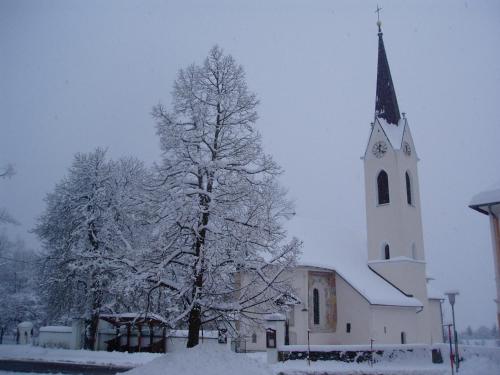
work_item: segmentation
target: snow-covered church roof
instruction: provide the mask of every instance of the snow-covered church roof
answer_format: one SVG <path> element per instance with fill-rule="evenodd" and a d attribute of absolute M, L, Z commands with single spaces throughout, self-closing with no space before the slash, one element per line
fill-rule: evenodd
<path fill-rule="evenodd" d="M 287 225 L 289 235 L 298 237 L 303 243 L 302 254 L 298 266 L 314 267 L 333 270 L 365 298 L 370 304 L 375 305 L 418 307 L 423 305 L 418 299 L 405 296 L 404 294 L 370 269 L 367 264 L 367 256 L 366 239 L 363 231 L 361 233 L 345 226 L 345 222 L 335 221 L 330 222 L 306 218 L 296 215 Z"/>

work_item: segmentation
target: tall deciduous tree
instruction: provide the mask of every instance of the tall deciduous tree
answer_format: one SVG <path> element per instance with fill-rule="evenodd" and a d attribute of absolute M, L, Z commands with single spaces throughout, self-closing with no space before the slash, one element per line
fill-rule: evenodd
<path fill-rule="evenodd" d="M 275 311 L 291 296 L 290 286 L 283 278 L 284 273 L 294 262 L 301 245 L 296 238 L 285 244 L 286 234 L 282 223 L 293 214 L 293 207 L 277 180 L 281 170 L 271 157 L 263 152 L 260 135 L 255 128 L 258 99 L 248 90 L 243 69 L 234 59 L 215 45 L 202 66 L 192 65 L 180 71 L 174 85 L 172 107 L 170 111 L 160 104 L 153 109 L 163 153 L 162 161 L 158 168 L 157 188 L 154 192 L 150 212 L 160 223 L 154 251 L 148 258 L 147 277 L 155 288 L 163 288 L 171 308 L 170 322 L 187 321 L 189 329 L 188 348 L 198 344 L 200 327 L 204 323 L 214 321 L 221 322 L 236 319 L 243 321 L 259 320 L 263 313 Z"/>
<path fill-rule="evenodd" d="M 0 208 L 0 225 L 3 224 L 18 224 L 18 223 L 9 213 L 5 208 L 1 207 Z M 0 179 L 3 179 L 10 178 L 15 174 L 15 170 L 11 163 L 6 165 L 0 168 Z"/>
<path fill-rule="evenodd" d="M 127 288 L 123 285 L 135 271 L 133 260 L 136 252 L 142 245 L 142 233 L 138 219 L 141 215 L 141 185 L 146 175 L 142 163 L 134 159 L 123 159 L 116 162 L 107 160 L 104 150 L 98 149 L 88 154 L 77 154 L 68 174 L 46 198 L 47 207 L 35 230 L 42 241 L 46 252 L 42 266 L 44 298 L 53 319 L 62 319 L 77 315 L 87 318 L 89 322 L 86 346 L 94 349 L 99 315 L 103 312 L 114 312 L 118 309 L 123 309 L 124 297 L 120 295 L 120 287 Z"/>
<path fill-rule="evenodd" d="M 40 308 L 39 299 L 36 293 L 34 274 L 36 270 L 37 255 L 31 249 L 27 248 L 22 240 L 11 241 L 6 234 L 0 232 L 0 294 L 2 303 L 0 305 L 0 344 L 2 343 L 3 337 L 6 332 L 12 333 L 15 329 L 18 323 L 27 320 L 36 321 L 40 318 L 39 311 Z"/>

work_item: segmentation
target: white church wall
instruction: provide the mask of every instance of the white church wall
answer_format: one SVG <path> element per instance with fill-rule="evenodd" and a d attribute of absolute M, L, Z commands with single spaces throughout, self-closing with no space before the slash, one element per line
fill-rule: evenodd
<path fill-rule="evenodd" d="M 286 313 L 289 323 L 289 336 L 291 344 L 303 343 L 307 343 L 308 315 L 308 269 L 297 267 L 290 273 L 283 274 L 283 279 L 290 279 L 294 293 L 302 303 L 293 307 L 293 311 Z M 246 342 L 246 347 L 248 351 L 262 351 L 266 350 L 266 335 L 264 327 L 252 326 L 248 324 L 241 324 L 239 330 L 239 334 L 245 338 Z"/>
<path fill-rule="evenodd" d="M 416 261 L 404 258 L 402 259 L 393 259 L 385 261 L 370 262 L 370 266 L 381 275 L 405 292 L 411 294 L 421 302 L 423 307 L 422 312 L 416 315 L 416 318 L 413 324 L 417 326 L 417 336 L 414 343 L 431 343 L 431 339 L 430 312 L 428 304 L 425 263 L 421 261 Z"/>
<path fill-rule="evenodd" d="M 307 343 L 308 317 L 309 300 L 308 297 L 308 270 L 304 268 L 298 268 L 293 273 L 293 287 L 298 297 L 302 302 L 301 304 L 294 306 L 293 317 L 293 321 L 289 328 L 291 339 L 292 337 L 291 343 Z"/>
<path fill-rule="evenodd" d="M 497 297 L 495 300 L 497 305 L 497 322 L 500 327 L 500 223 L 499 219 L 500 215 L 500 204 L 495 204 L 489 207 L 494 215 L 489 214 L 490 225 L 490 229 L 492 244 L 493 256 L 493 260 L 495 272 L 496 287 Z"/>
<path fill-rule="evenodd" d="M 369 336 L 371 322 L 368 318 L 370 314 L 370 306 L 367 300 L 365 299 L 341 277 L 337 273 L 337 289 L 338 311 L 338 317 L 337 330 L 335 340 L 335 344 L 362 344 L 366 343 Z M 347 324 L 350 323 L 350 332 L 347 332 Z"/>
<path fill-rule="evenodd" d="M 370 151 L 373 144 L 380 141 L 389 142 L 383 131 L 382 127 L 376 121 L 365 157 L 365 197 L 366 201 L 368 252 L 369 260 L 378 260 L 383 259 L 383 248 L 385 243 L 389 244 L 391 257 L 412 257 L 412 248 L 415 247 L 417 259 L 425 260 L 420 209 L 420 197 L 416 155 L 413 151 L 409 157 L 401 150 L 394 150 L 389 146 L 385 155 L 378 159 Z M 390 203 L 378 205 L 377 176 L 382 169 L 388 174 Z M 410 174 L 412 198 L 412 205 L 407 204 L 405 172 Z M 406 130 L 403 142 L 408 142 L 413 147 L 409 130 Z"/>
<path fill-rule="evenodd" d="M 397 167 L 396 160 L 394 156 L 395 151 L 389 146 L 385 155 L 379 159 L 374 157 L 372 154 L 370 145 L 382 141 L 388 143 L 388 139 L 386 138 L 380 125 L 376 121 L 365 159 L 365 191 L 367 222 L 368 260 L 375 260 L 383 259 L 383 248 L 386 243 L 389 244 L 391 256 L 401 256 L 402 244 L 399 238 L 388 236 L 388 228 L 398 228 L 400 224 L 399 206 L 395 203 L 400 201 L 400 191 L 396 188 L 398 177 L 396 173 Z M 378 200 L 377 178 L 382 169 L 388 174 L 389 190 L 389 203 L 379 205 Z"/>
<path fill-rule="evenodd" d="M 436 343 L 440 343 L 444 342 L 443 335 L 443 325 L 441 304 L 441 300 L 437 299 L 430 299 L 428 304 L 431 336 L 431 342 L 432 344 Z"/>
<path fill-rule="evenodd" d="M 301 304 L 294 306 L 293 313 L 293 320 L 289 327 L 290 344 L 307 344 L 307 334 L 312 322 L 313 306 L 310 291 L 309 279 L 311 268 L 307 267 L 300 267 L 293 272 L 293 287 L 298 297 L 302 302 Z M 324 326 L 315 330 L 312 326 L 311 328 L 310 339 L 311 344 L 330 344 L 333 331 Z M 325 311 L 324 306 L 320 306 L 320 319 L 325 320 Z M 324 295 L 324 286 L 320 286 L 316 285 L 321 291 L 320 295 Z M 326 275 L 334 273 L 331 271 L 324 270 Z M 325 301 L 325 299 L 320 299 L 320 301 Z M 314 269 L 318 271 L 321 269 Z"/>
<path fill-rule="evenodd" d="M 369 262 L 370 267 L 385 278 L 394 284 L 400 289 L 406 293 L 411 294 L 421 301 L 427 299 L 427 292 L 426 275 L 425 262 L 421 261 L 417 261 L 407 258 L 395 258 L 395 259 L 375 261 Z"/>
<path fill-rule="evenodd" d="M 417 333 L 416 342 L 431 343 L 430 315 L 426 284 L 425 257 L 420 206 L 420 197 L 417 166 L 418 159 L 407 121 L 403 118 L 398 126 L 386 124 L 382 126 L 377 119 L 374 125 L 364 160 L 365 178 L 365 188 L 367 223 L 368 255 L 370 266 L 380 274 L 407 294 L 410 294 L 422 302 L 423 309 L 416 319 Z M 389 203 L 378 205 L 378 195 L 377 176 L 382 169 L 387 173 L 389 188 Z M 386 142 L 388 146 L 386 152 L 378 158 L 374 154 L 372 148 L 376 142 Z M 408 203 L 407 195 L 406 172 L 410 178 L 411 204 Z M 388 139 L 384 130 L 398 133 L 398 137 L 391 136 L 392 144 Z M 384 250 L 385 244 L 389 245 L 390 260 L 385 260 Z"/>
<path fill-rule="evenodd" d="M 371 305 L 371 314 L 372 324 L 370 333 L 376 344 L 401 344 L 401 334 L 404 332 L 406 343 L 420 343 L 418 332 L 418 327 L 416 323 L 417 316 L 416 309 L 411 307 L 387 306 L 383 306 Z"/>
<path fill-rule="evenodd" d="M 328 270 L 308 270 L 308 303 L 309 307 L 308 312 L 309 328 L 312 333 L 335 333 L 337 324 L 337 297 L 335 272 Z M 315 305 L 315 297 L 319 298 Z"/>
<path fill-rule="evenodd" d="M 370 319 L 368 319 L 370 312 L 369 303 L 350 285 L 341 277 L 335 273 L 336 304 L 337 312 L 337 317 L 336 328 L 327 332 L 320 332 L 311 330 L 310 337 L 310 343 L 314 345 L 349 344 L 354 344 L 365 343 L 369 336 L 370 326 Z M 290 326 L 290 345 L 307 344 L 307 332 L 310 323 L 309 318 L 310 309 L 308 304 L 302 305 L 295 306 L 293 314 L 294 316 L 294 322 Z M 300 284 L 299 297 L 304 301 L 309 301 L 306 285 L 308 285 L 307 278 L 309 274 L 307 269 L 300 269 L 296 274 L 295 279 L 298 287 Z M 350 323 L 350 332 L 347 332 L 347 324 Z M 308 311 L 302 311 L 305 307 Z"/>

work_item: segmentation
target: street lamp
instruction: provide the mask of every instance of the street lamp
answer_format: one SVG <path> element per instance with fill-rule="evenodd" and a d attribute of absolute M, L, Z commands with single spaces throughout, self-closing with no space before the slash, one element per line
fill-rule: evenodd
<path fill-rule="evenodd" d="M 459 292 L 455 290 L 446 292 L 445 293 L 447 296 L 452 309 L 452 314 L 453 326 L 454 334 L 455 356 L 455 361 L 456 371 L 458 374 L 459 366 L 459 359 L 458 346 L 457 329 L 456 331 L 455 316 L 454 310 L 455 298 L 458 294 L 459 296 Z"/>

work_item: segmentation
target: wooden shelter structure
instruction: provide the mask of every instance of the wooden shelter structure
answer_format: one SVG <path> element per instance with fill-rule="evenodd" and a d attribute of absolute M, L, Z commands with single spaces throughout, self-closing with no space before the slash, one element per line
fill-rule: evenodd
<path fill-rule="evenodd" d="M 116 336 L 112 339 L 106 341 L 107 346 L 106 351 L 138 352 L 166 353 L 166 341 L 167 323 L 165 319 L 159 315 L 152 313 L 148 314 L 140 313 L 123 313 L 121 314 L 104 314 L 100 315 L 100 319 L 112 325 L 116 331 Z"/>

